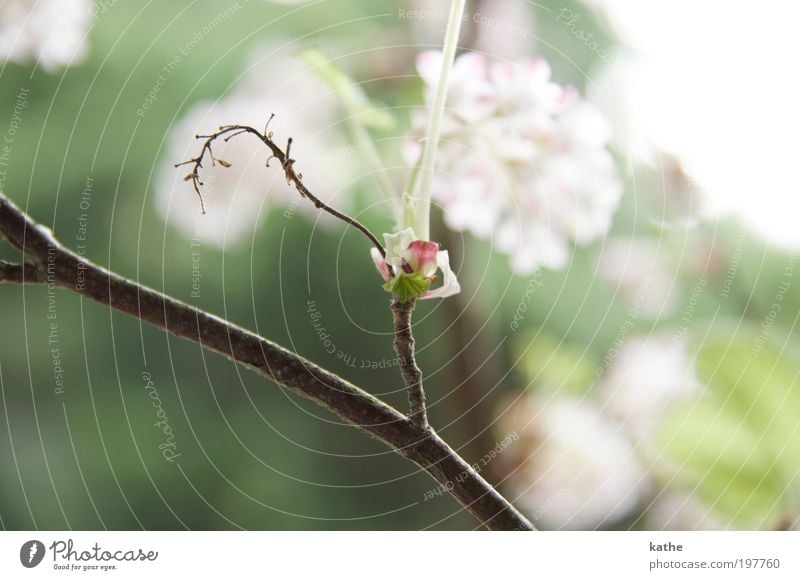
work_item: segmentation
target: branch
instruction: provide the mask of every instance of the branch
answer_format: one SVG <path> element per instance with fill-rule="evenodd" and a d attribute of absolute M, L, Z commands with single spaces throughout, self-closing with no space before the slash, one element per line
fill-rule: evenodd
<path fill-rule="evenodd" d="M 205 213 L 202 194 L 200 188 L 204 185 L 200 177 L 199 171 L 207 154 L 213 165 L 218 163 L 224 167 L 230 167 L 231 164 L 214 156 L 212 149 L 213 142 L 222 136 L 226 142 L 235 137 L 242 134 L 251 134 L 255 136 L 267 146 L 271 153 L 271 157 L 267 161 L 267 166 L 273 157 L 278 160 L 284 172 L 287 183 L 294 184 L 301 196 L 307 198 L 318 208 L 354 227 L 365 235 L 380 252 L 381 256 L 385 257 L 385 251 L 382 245 L 369 229 L 357 220 L 327 205 L 309 191 L 302 181 L 302 173 L 297 173 L 294 168 L 295 160 L 290 157 L 292 138 L 288 139 L 285 152 L 272 140 L 272 132 L 268 132 L 269 120 L 263 133 L 250 126 L 242 125 L 231 125 L 221 126 L 218 131 L 209 135 L 196 135 L 196 139 L 205 139 L 200 154 L 195 158 L 176 164 L 175 167 L 186 165 L 193 165 L 192 171 L 183 179 L 192 181 L 195 190 L 200 199 L 202 212 Z M 270 118 L 272 120 L 274 113 Z"/>
<path fill-rule="evenodd" d="M 10 263 L 0 259 L 0 283 L 41 283 L 46 280 L 41 279 L 39 268 L 32 264 L 24 264 Z"/>
<path fill-rule="evenodd" d="M 422 380 L 422 374 L 416 363 L 415 356 L 415 343 L 411 328 L 411 315 L 415 306 L 415 299 L 404 302 L 394 299 L 391 304 L 395 329 L 393 346 L 399 361 L 399 365 L 403 379 L 407 389 L 409 404 L 409 416 L 414 423 L 422 429 L 429 429 L 426 407 L 426 400 Z"/>
<path fill-rule="evenodd" d="M 248 367 L 292 392 L 312 400 L 368 435 L 382 442 L 423 469 L 486 527 L 493 530 L 533 530 L 533 526 L 432 430 L 424 429 L 392 407 L 334 374 L 258 335 L 102 268 L 62 246 L 48 229 L 35 222 L 0 193 L 0 233 L 30 260 L 24 267 L 25 275 L 21 276 L 22 265 L 3 265 L 7 282 L 50 282 L 161 328 Z M 34 272 L 28 277 L 29 268 Z"/>

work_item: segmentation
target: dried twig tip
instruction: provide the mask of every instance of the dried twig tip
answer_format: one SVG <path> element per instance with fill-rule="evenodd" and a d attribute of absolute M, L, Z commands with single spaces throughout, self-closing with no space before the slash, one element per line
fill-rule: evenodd
<path fill-rule="evenodd" d="M 269 118 L 265 126 L 263 134 L 268 138 L 272 138 L 272 131 L 268 132 L 268 128 L 272 120 L 274 119 L 275 115 L 276 114 L 272 113 Z"/>
<path fill-rule="evenodd" d="M 266 162 L 267 168 L 271 159 L 276 158 L 280 162 L 288 183 L 294 185 L 301 197 L 310 199 L 316 207 L 323 210 L 362 232 L 378 250 L 385 257 L 385 250 L 377 238 L 362 224 L 357 220 L 325 204 L 312 194 L 302 182 L 303 174 L 295 172 L 293 165 L 295 161 L 291 156 L 292 138 L 288 138 L 285 152 L 272 139 L 272 132 L 268 131 L 269 123 L 276 116 L 272 114 L 268 120 L 263 134 L 253 127 L 245 125 L 222 125 L 217 132 L 210 135 L 195 135 L 199 139 L 205 139 L 199 155 L 192 159 L 176 164 L 176 167 L 183 165 L 193 165 L 193 171 L 184 180 L 192 182 L 201 204 L 201 212 L 205 214 L 204 203 L 201 188 L 204 184 L 200 179 L 199 172 L 203 167 L 203 161 L 209 156 L 213 165 L 217 163 L 223 167 L 232 167 L 230 162 L 214 157 L 212 146 L 215 140 L 220 139 L 226 141 L 242 134 L 251 134 L 259 139 L 270 150 L 271 154 Z"/>

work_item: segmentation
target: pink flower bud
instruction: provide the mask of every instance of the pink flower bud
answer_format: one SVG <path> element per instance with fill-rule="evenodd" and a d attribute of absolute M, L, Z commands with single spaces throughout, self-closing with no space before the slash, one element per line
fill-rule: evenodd
<path fill-rule="evenodd" d="M 448 251 L 439 251 L 439 243 L 417 239 L 412 229 L 408 228 L 395 234 L 385 234 L 386 254 L 385 259 L 375 247 L 370 252 L 377 269 L 384 281 L 387 291 L 394 289 L 396 297 L 400 295 L 397 282 L 409 282 L 412 278 L 417 281 L 413 284 L 404 284 L 403 288 L 411 296 L 422 299 L 438 297 L 442 298 L 458 293 L 461 288 L 450 266 Z M 442 284 L 436 288 L 425 290 L 436 278 L 436 270 L 442 270 Z M 397 279 L 405 277 L 402 281 Z"/>

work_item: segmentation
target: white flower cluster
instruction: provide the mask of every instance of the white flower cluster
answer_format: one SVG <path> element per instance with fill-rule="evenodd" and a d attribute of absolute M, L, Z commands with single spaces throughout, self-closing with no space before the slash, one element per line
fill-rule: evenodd
<path fill-rule="evenodd" d="M 84 59 L 88 51 L 87 36 L 91 21 L 91 2 L 87 0 L 4 0 L 0 5 L 0 60 L 8 60 L 23 64 L 36 64 L 49 71 L 79 63 Z"/>
<path fill-rule="evenodd" d="M 610 527 L 647 509 L 671 497 L 675 490 L 656 494 L 661 451 L 654 441 L 656 426 L 664 411 L 673 403 L 695 395 L 702 389 L 697 379 L 684 341 L 665 335 L 636 336 L 620 347 L 611 369 L 593 389 L 593 393 L 578 397 L 572 394 L 523 395 L 508 405 L 498 420 L 502 433 L 513 432 L 520 434 L 520 440 L 503 458 L 509 475 L 507 483 L 513 499 L 535 522 L 548 529 L 572 529 L 583 530 Z M 707 509 L 691 505 L 674 521 L 659 517 L 648 524 L 660 527 L 711 525 Z"/>
<path fill-rule="evenodd" d="M 549 66 L 543 59 L 490 63 L 482 54 L 466 53 L 457 58 L 450 79 L 449 94 L 431 195 L 443 208 L 448 226 L 460 231 L 469 231 L 480 238 L 491 238 L 499 249 L 510 256 L 515 273 L 528 274 L 543 266 L 553 269 L 563 269 L 570 260 L 571 243 L 585 244 L 607 233 L 622 191 L 613 160 L 606 147 L 611 135 L 609 126 L 593 106 L 581 99 L 575 89 L 551 83 Z M 425 84 L 427 102 L 430 106 L 435 92 L 442 58 L 440 52 L 424 52 L 418 56 L 417 68 Z M 417 110 L 412 118 L 414 136 L 422 135 L 427 122 L 428 110 Z M 421 148 L 418 138 L 408 142 L 404 152 L 409 162 L 416 162 Z"/>
<path fill-rule="evenodd" d="M 508 481 L 511 498 L 540 526 L 549 529 L 589 530 L 615 523 L 635 512 L 649 492 L 650 483 L 636 456 L 634 446 L 622 435 L 617 424 L 602 415 L 589 401 L 566 396 L 559 396 L 548 401 L 537 397 L 522 397 L 501 420 L 503 428 L 521 434 L 520 441 L 529 443 L 524 459 L 514 471 Z"/>

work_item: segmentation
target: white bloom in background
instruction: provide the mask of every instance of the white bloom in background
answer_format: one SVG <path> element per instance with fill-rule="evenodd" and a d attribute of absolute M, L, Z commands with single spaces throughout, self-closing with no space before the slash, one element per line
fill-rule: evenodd
<path fill-rule="evenodd" d="M 722 530 L 728 527 L 715 516 L 713 510 L 703 503 L 696 495 L 682 491 L 663 491 L 648 507 L 646 511 L 646 530 L 686 530 L 690 531 L 705 530 Z"/>
<path fill-rule="evenodd" d="M 654 223 L 681 226 L 693 226 L 705 211 L 706 199 L 680 159 L 675 155 L 665 151 L 661 151 L 653 154 L 653 159 L 645 162 L 636 171 L 637 190 L 640 191 L 644 209 Z"/>
<path fill-rule="evenodd" d="M 271 54 L 266 48 L 256 53 L 263 58 L 253 61 L 231 94 L 218 100 L 196 103 L 170 131 L 155 185 L 156 206 L 165 220 L 180 229 L 189 237 L 199 236 L 202 241 L 228 247 L 251 239 L 253 232 L 273 207 L 287 208 L 292 216 L 295 210 L 326 223 L 331 221 L 287 183 L 277 161 L 273 159 L 268 169 L 265 165 L 270 155 L 266 147 L 253 136 L 241 135 L 225 143 L 222 139 L 214 143 L 214 156 L 230 163 L 231 167 L 213 166 L 208 159 L 201 171 L 203 199 L 207 214 L 201 215 L 200 201 L 191 184 L 182 180 L 189 167 L 174 168 L 174 164 L 197 156 L 202 143 L 194 135 L 215 132 L 220 125 L 241 124 L 263 128 L 272 113 L 276 114 L 269 126 L 275 141 L 284 147 L 289 136 L 293 138 L 291 156 L 296 160 L 295 169 L 302 173 L 304 183 L 323 201 L 341 209 L 347 207 L 347 197 L 336 189 L 347 186 L 352 174 L 353 161 L 346 155 L 336 119 L 336 98 L 322 81 L 298 59 Z"/>
<path fill-rule="evenodd" d="M 84 60 L 88 51 L 87 37 L 91 21 L 91 2 L 87 0 L 5 0 L 0 3 L 0 59 L 13 61 L 22 64 L 37 64 L 47 71 L 52 71 L 62 67 L 78 64 Z"/>
<path fill-rule="evenodd" d="M 673 335 L 668 334 L 633 337 L 618 349 L 617 355 L 596 391 L 603 406 L 603 411 L 625 426 L 638 439 L 645 439 L 662 413 L 673 400 L 698 393 L 702 388 L 694 370 L 693 362 L 686 349 L 685 339 L 677 332 Z"/>
<path fill-rule="evenodd" d="M 605 417 L 589 401 L 560 396 L 547 401 L 536 397 L 526 397 L 517 402 L 500 420 L 503 430 L 520 434 L 520 439 L 514 446 L 527 446 L 511 451 L 520 467 L 508 478 L 509 496 L 527 515 L 547 529 L 569 529 L 586 530 L 608 525 L 634 514 L 642 505 L 650 489 L 649 479 L 637 460 L 634 448 L 622 434 L 620 426 Z"/>
<path fill-rule="evenodd" d="M 626 303 L 640 315 L 649 318 L 663 318 L 672 315 L 676 310 L 680 293 L 680 287 L 674 271 L 670 271 L 665 255 L 668 250 L 664 244 L 659 245 L 658 240 L 647 238 L 614 238 L 605 240 L 599 259 L 598 273 Z"/>
<path fill-rule="evenodd" d="M 523 275 L 543 266 L 554 269 L 563 269 L 570 259 L 571 243 L 586 244 L 607 233 L 621 194 L 621 188 L 612 157 L 605 147 L 611 137 L 609 127 L 593 106 L 582 100 L 574 89 L 551 83 L 549 65 L 541 59 L 489 63 L 482 54 L 466 53 L 457 58 L 453 69 L 432 194 L 443 207 L 447 224 L 458 231 L 470 231 L 480 239 L 492 236 L 499 249 L 510 256 L 514 270 Z M 426 102 L 431 104 L 442 56 L 437 52 L 425 52 L 418 56 L 418 70 L 425 84 Z M 413 114 L 414 134 L 422 134 L 427 121 L 427 111 L 421 110 Z M 420 148 L 419 142 L 409 142 L 404 150 L 409 162 L 416 163 Z"/>
<path fill-rule="evenodd" d="M 493 57 L 504 59 L 515 59 L 523 57 L 530 53 L 532 46 L 537 42 L 536 21 L 534 17 L 534 6 L 527 2 L 515 0 L 481 0 L 475 4 L 474 12 L 469 15 L 470 25 L 474 27 L 476 35 L 474 46 L 475 51 L 487 54 Z"/>

